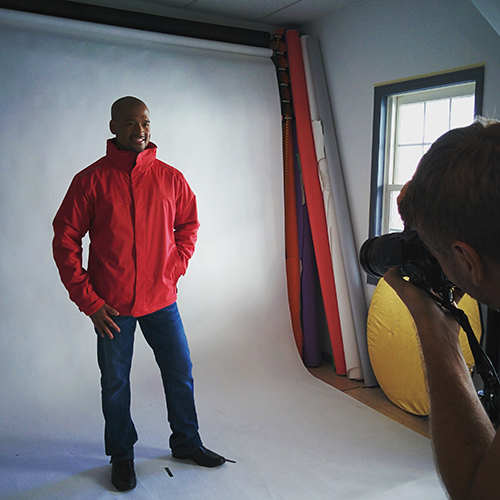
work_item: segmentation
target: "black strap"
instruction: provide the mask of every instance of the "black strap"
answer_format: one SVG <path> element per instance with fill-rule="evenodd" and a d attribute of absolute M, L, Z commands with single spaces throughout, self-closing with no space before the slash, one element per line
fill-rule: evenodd
<path fill-rule="evenodd" d="M 451 313 L 456 319 L 465 332 L 475 361 L 475 370 L 481 378 L 484 386 L 482 391 L 478 391 L 481 401 L 493 424 L 498 427 L 500 423 L 500 380 L 496 371 L 492 363 L 480 345 L 473 331 L 468 318 L 465 312 L 454 305 L 450 302 L 427 291 L 428 295 L 434 299 L 439 305 Z"/>

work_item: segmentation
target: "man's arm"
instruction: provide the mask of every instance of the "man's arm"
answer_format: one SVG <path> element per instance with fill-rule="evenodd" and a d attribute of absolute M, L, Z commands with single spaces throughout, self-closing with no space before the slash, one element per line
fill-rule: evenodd
<path fill-rule="evenodd" d="M 198 219 L 196 198 L 193 192 L 184 177 L 180 176 L 177 188 L 176 211 L 174 226 L 175 233 L 175 241 L 183 266 L 183 275 L 187 267 L 188 262 L 194 253 L 198 230 L 200 225 Z"/>
<path fill-rule="evenodd" d="M 77 177 L 72 182 L 54 219 L 53 224 L 54 235 L 52 244 L 53 248 L 53 256 L 59 272 L 61 280 L 68 291 L 72 301 L 76 303 L 80 310 L 89 316 L 93 314 L 104 305 L 104 300 L 97 295 L 90 282 L 87 270 L 82 267 L 82 239 L 88 231 L 93 217 L 93 207 L 83 193 Z"/>
<path fill-rule="evenodd" d="M 93 212 L 91 205 L 83 194 L 77 179 L 74 179 L 54 219 L 53 255 L 62 281 L 69 293 L 70 297 L 78 306 L 80 310 L 89 316 L 100 336 L 113 338 L 113 330 L 120 332 L 119 328 L 110 316 L 120 315 L 117 311 L 105 303 L 94 291 L 89 279 L 87 271 L 82 266 L 82 239 L 89 229 Z"/>
<path fill-rule="evenodd" d="M 487 500 L 500 498 L 500 437 L 495 431 L 478 397 L 468 369 L 463 357 L 458 338 L 459 326 L 455 318 L 441 308 L 421 290 L 401 278 L 399 269 L 391 269 L 384 277 L 400 297 L 408 308 L 416 324 L 425 366 L 431 408 L 430 415 L 432 440 L 438 469 L 452 500 L 473 499 Z"/>

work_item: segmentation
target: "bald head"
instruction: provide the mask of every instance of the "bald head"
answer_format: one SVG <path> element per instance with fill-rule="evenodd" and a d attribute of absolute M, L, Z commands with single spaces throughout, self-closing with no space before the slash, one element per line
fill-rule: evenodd
<path fill-rule="evenodd" d="M 131 96 L 126 96 L 119 99 L 114 102 L 111 108 L 111 119 L 116 120 L 120 117 L 122 117 L 124 112 L 126 112 L 130 109 L 135 107 L 144 106 L 147 110 L 147 107 L 145 103 L 139 99 L 135 97 Z"/>

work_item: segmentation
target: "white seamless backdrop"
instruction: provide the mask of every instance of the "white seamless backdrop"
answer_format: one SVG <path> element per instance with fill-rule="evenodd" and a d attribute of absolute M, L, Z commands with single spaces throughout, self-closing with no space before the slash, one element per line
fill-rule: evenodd
<path fill-rule="evenodd" d="M 225 361 L 241 363 L 241 345 L 258 342 L 272 316 L 273 331 L 288 345 L 289 327 L 285 304 L 280 154 L 280 112 L 273 65 L 268 57 L 173 45 L 177 39 L 127 30 L 118 30 L 96 27 L 89 33 L 87 24 L 12 14 L 4 18 L 1 35 L 3 73 L 1 107 L 5 126 L 1 135 L 1 221 L 2 319 L 1 343 L 2 401 L 9 401 L 11 410 L 36 416 L 31 410 L 46 411 L 46 419 L 61 418 L 55 408 L 87 409 L 84 394 L 95 392 L 94 335 L 89 321 L 69 301 L 51 258 L 51 221 L 74 174 L 104 154 L 111 102 L 124 95 L 134 95 L 145 101 L 151 110 L 152 140 L 159 146 L 158 157 L 182 170 L 198 197 L 201 226 L 198 246 L 187 275 L 180 281 L 180 303 L 195 358 L 211 357 L 211 350 L 224 351 L 230 338 L 235 341 Z M 142 367 L 140 349 L 135 368 L 139 379 L 150 370 L 150 360 Z M 261 361 L 274 355 L 264 350 Z M 2 415 L 12 424 L 11 413 Z M 28 26 L 23 20 L 38 21 Z"/>
<path fill-rule="evenodd" d="M 1 119 L 0 154 L 0 498 L 18 499 L 115 499 L 103 450 L 98 370 L 92 324 L 70 301 L 59 279 L 51 254 L 51 222 L 74 174 L 104 154 L 111 102 L 124 95 L 134 95 L 146 101 L 151 111 L 153 141 L 159 146 L 159 157 L 182 171 L 197 194 L 201 226 L 197 248 L 186 275 L 180 281 L 179 304 L 189 338 L 194 366 L 195 390 L 202 437 L 206 445 L 238 462 L 213 471 L 171 459 L 161 383 L 152 354 L 138 331 L 132 376 L 133 394 L 132 410 L 140 437 L 135 456 L 139 484 L 127 499 L 355 499 L 444 499 L 434 468 L 429 441 L 389 420 L 310 376 L 300 362 L 291 332 L 285 282 L 280 108 L 274 67 L 266 49 L 253 50 L 214 43 L 205 44 L 177 38 L 0 10 Z M 173 479 L 165 474 L 166 465 L 173 471 Z"/>

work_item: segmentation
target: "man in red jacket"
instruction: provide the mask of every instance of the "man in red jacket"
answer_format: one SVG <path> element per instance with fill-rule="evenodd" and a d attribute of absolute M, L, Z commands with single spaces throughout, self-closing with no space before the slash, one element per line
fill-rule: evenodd
<path fill-rule="evenodd" d="M 146 340 L 153 350 L 160 370 L 165 391 L 169 422 L 172 430 L 170 445 L 174 458 L 188 458 L 200 465 L 210 467 L 222 465 L 226 459 L 204 447 L 199 435 L 193 391 L 192 367 L 188 345 L 177 306 L 177 281 L 186 271 L 189 260 L 193 254 L 199 226 L 195 196 L 181 173 L 156 158 L 156 147 L 151 141 L 149 110 L 143 102 L 133 97 L 124 97 L 114 103 L 111 110 L 110 130 L 116 138 L 108 140 L 106 155 L 76 175 L 54 219 L 53 253 L 63 284 L 80 310 L 90 317 L 98 334 L 98 360 L 101 371 L 102 404 L 105 421 L 105 447 L 112 464 L 111 481 L 119 491 L 134 489 L 136 482 L 133 460 L 137 435 L 130 413 L 130 373 L 135 329 L 138 321 Z M 88 270 L 82 267 L 82 239 L 88 231 L 90 238 Z"/>

